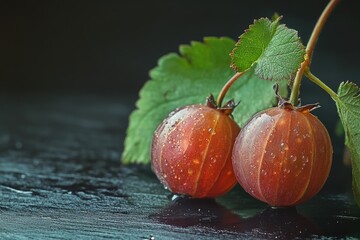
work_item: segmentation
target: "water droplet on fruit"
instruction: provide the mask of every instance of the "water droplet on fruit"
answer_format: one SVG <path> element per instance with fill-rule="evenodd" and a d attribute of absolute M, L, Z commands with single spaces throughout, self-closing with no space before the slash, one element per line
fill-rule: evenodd
<path fill-rule="evenodd" d="M 283 142 L 282 143 L 281 141 L 280 146 L 282 153 L 283 151 L 287 151 L 289 149 L 287 144 Z"/>
<path fill-rule="evenodd" d="M 305 138 L 303 139 L 309 138 L 312 136 L 308 133 L 305 134 L 304 133 L 302 137 Z"/>
<path fill-rule="evenodd" d="M 212 130 L 212 128 L 208 128 L 208 132 L 211 132 Z"/>
<path fill-rule="evenodd" d="M 271 151 L 270 156 L 273 160 L 275 158 L 275 154 L 272 152 Z"/>
<path fill-rule="evenodd" d="M 304 154 L 302 157 L 303 164 L 302 164 L 304 168 L 306 166 L 309 161 L 309 157 L 306 157 Z"/>
<path fill-rule="evenodd" d="M 283 172 L 287 174 L 288 174 L 292 171 L 290 169 L 284 168 Z"/>
<path fill-rule="evenodd" d="M 297 158 L 295 155 L 290 155 L 289 159 L 293 162 L 296 162 Z"/>

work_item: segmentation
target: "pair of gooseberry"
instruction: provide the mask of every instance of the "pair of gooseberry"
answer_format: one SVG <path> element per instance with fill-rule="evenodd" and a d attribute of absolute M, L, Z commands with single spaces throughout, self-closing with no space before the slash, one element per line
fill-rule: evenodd
<path fill-rule="evenodd" d="M 300 107 L 296 107 L 280 98 L 278 107 L 271 108 L 258 113 L 251 118 L 241 130 L 233 119 L 231 114 L 236 105 L 234 101 L 230 101 L 222 107 L 217 106 L 211 95 L 207 100 L 206 105 L 193 105 L 180 108 L 171 113 L 159 126 L 155 132 L 152 143 L 151 156 L 153 170 L 164 186 L 174 193 L 186 195 L 196 198 L 212 198 L 225 194 L 238 182 L 250 195 L 272 206 L 293 206 L 301 203 L 313 197 L 323 186 L 329 174 L 332 160 L 332 147 L 329 135 L 326 129 L 319 119 L 309 112 L 319 105 L 308 105 Z"/>

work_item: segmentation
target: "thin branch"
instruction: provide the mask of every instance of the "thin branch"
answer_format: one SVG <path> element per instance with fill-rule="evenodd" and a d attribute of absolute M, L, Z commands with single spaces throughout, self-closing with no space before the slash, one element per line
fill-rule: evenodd
<path fill-rule="evenodd" d="M 297 73 L 294 81 L 290 97 L 290 101 L 295 107 L 298 103 L 298 97 L 299 97 L 301 81 L 305 70 L 307 68 L 310 66 L 311 60 L 315 46 L 319 37 L 320 33 L 330 14 L 341 0 L 331 0 L 323 11 L 316 24 L 306 47 L 306 52 L 305 59 Z"/>

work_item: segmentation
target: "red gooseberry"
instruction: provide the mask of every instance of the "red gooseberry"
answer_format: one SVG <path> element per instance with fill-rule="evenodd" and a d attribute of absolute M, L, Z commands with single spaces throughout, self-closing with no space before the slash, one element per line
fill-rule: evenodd
<path fill-rule="evenodd" d="M 231 161 L 232 148 L 240 129 L 231 117 L 231 113 L 235 105 L 233 101 L 228 102 L 223 108 L 218 108 L 215 103 L 213 97 L 208 97 L 206 105 L 196 105 L 186 106 L 176 110 L 169 115 L 159 126 L 155 132 L 153 137 L 151 153 L 152 168 L 157 176 L 164 186 L 174 193 L 190 196 L 194 198 L 210 198 L 219 196 L 229 191 L 236 183 Z"/>
<path fill-rule="evenodd" d="M 257 114 L 246 124 L 237 138 L 234 146 L 232 159 L 235 174 L 238 181 L 243 188 L 252 196 L 272 206 L 293 206 L 304 202 L 311 198 L 321 190 L 329 174 L 331 166 L 333 153 L 331 141 L 327 130 L 317 117 L 309 112 L 319 106 L 315 104 L 296 108 L 288 102 L 283 102 L 277 107 L 271 108 Z"/>

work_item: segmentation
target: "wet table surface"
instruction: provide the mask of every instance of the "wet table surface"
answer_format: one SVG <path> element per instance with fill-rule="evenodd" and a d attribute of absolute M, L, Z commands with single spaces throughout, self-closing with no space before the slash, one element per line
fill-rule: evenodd
<path fill-rule="evenodd" d="M 173 197 L 167 190 L 163 188 L 148 166 L 122 166 L 119 161 L 128 118 L 134 99 L 123 97 L 80 95 L 45 95 L 39 96 L 9 95 L 0 97 L 0 239 L 162 239 L 242 239 L 255 238 L 264 239 L 343 238 L 347 237 L 360 238 L 360 210 L 354 203 L 351 195 L 350 170 L 346 168 L 331 175 L 327 185 L 315 198 L 295 208 L 285 209 L 272 209 L 250 197 L 239 186 L 224 196 L 214 200 L 195 200 Z M 335 148 L 339 157 L 342 150 Z"/>

